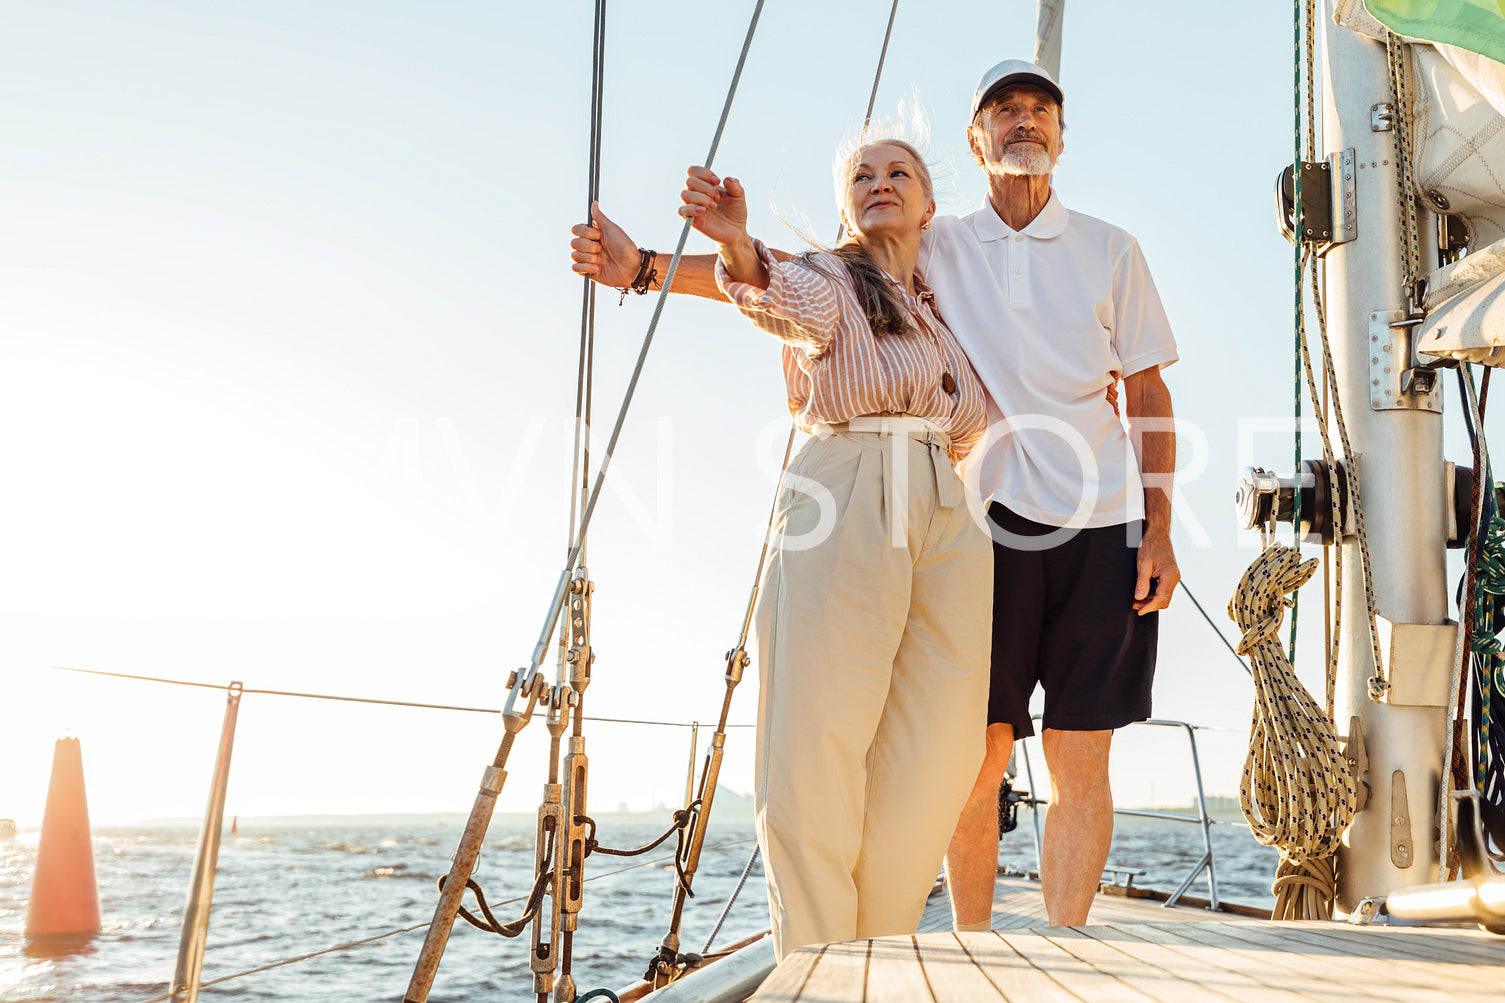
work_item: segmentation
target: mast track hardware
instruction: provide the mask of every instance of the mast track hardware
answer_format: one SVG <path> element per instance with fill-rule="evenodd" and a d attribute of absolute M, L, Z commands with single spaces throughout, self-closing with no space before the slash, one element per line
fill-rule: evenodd
<path fill-rule="evenodd" d="M 1354 150 L 1350 148 L 1333 154 L 1325 161 L 1304 161 L 1300 163 L 1301 177 L 1302 241 L 1312 246 L 1319 257 L 1336 245 L 1354 240 L 1357 235 L 1357 209 Z M 1276 179 L 1275 198 L 1278 225 L 1283 236 L 1294 243 L 1296 235 L 1295 170 L 1295 165 L 1283 169 Z"/>
<path fill-rule="evenodd" d="M 1452 364 L 1451 359 L 1422 362 L 1417 354 L 1418 330 L 1423 318 L 1406 310 L 1381 310 L 1371 312 L 1368 322 L 1369 336 L 1368 348 L 1371 409 L 1376 410 L 1413 410 L 1441 414 L 1442 404 L 1436 376 L 1438 368 Z"/>
<path fill-rule="evenodd" d="M 1428 192 L 1428 200 L 1441 209 L 1435 213 L 1437 226 L 1437 247 L 1440 267 L 1444 267 L 1449 263 L 1457 261 L 1468 250 L 1472 236 L 1464 216 L 1448 212 L 1448 202 L 1440 192 Z"/>

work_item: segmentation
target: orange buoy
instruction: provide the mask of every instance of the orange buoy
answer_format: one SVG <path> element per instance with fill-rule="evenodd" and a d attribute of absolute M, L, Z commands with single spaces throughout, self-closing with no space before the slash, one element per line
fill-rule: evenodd
<path fill-rule="evenodd" d="M 26 924 L 26 935 L 35 939 L 88 936 L 100 930 L 100 914 L 86 799 L 80 742 L 77 738 L 67 737 L 57 740 L 37 854 Z"/>

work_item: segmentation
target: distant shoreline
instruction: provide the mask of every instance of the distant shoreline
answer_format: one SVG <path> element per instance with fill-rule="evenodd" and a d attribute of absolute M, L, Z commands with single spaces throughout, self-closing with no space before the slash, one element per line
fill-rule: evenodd
<path fill-rule="evenodd" d="M 450 812 L 369 813 L 239 816 L 239 828 L 343 826 L 362 825 L 462 827 L 468 814 L 459 810 Z M 723 789 L 718 795 L 712 816 L 713 822 L 751 825 L 753 821 L 752 799 Z M 661 805 L 652 810 L 594 812 L 592 816 L 601 825 L 668 824 L 675 808 Z M 197 830 L 203 820 L 198 817 L 170 817 L 93 823 L 94 830 L 164 828 Z M 1237 799 L 1225 797 L 1208 797 L 1209 816 L 1216 822 L 1243 822 Z M 536 812 L 499 812 L 492 817 L 492 825 L 527 826 L 536 822 Z M 1126 809 L 1196 815 L 1196 804 L 1168 806 L 1117 806 Z M 37 832 L 39 825 L 18 825 L 17 833 Z M 227 815 L 225 823 L 226 835 L 235 816 Z"/>

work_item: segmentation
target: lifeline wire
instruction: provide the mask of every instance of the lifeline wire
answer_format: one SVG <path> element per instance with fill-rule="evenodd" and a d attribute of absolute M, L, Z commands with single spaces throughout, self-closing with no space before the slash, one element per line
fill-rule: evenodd
<path fill-rule="evenodd" d="M 392 930 L 370 937 L 336 945 L 311 953 L 277 961 L 266 965 L 199 983 L 203 988 L 271 970 L 351 948 L 380 942 L 391 937 L 427 928 L 429 920 L 418 924 Z M 643 867 L 664 863 L 670 857 L 661 857 L 631 865 L 612 871 L 595 875 L 584 879 L 588 882 L 612 876 Z M 174 994 L 168 993 L 150 998 L 143 1003 L 162 1003 L 174 999 Z M 711 849 L 722 849 L 746 844 L 749 840 L 739 840 L 715 845 Z M 529 896 L 518 896 L 496 904 L 497 906 L 513 904 L 524 901 Z"/>
<path fill-rule="evenodd" d="M 380 705 L 491 714 L 503 713 L 499 708 L 487 708 L 371 698 L 254 688 L 242 688 L 241 693 Z M 188 687 L 224 690 L 225 684 L 209 683 L 52 665 L 45 665 L 40 668 L 139 681 L 146 681 Z M 692 728 L 694 723 L 586 716 L 585 721 L 656 726 Z M 728 728 L 751 728 L 756 726 L 749 724 L 727 724 Z"/>

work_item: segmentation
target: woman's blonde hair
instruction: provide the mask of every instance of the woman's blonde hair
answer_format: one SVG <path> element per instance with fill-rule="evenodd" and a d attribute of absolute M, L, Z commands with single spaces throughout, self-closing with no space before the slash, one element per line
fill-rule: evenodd
<path fill-rule="evenodd" d="M 839 143 L 833 165 L 833 178 L 844 229 L 851 211 L 851 181 L 864 153 L 875 146 L 888 145 L 903 149 L 911 158 L 926 198 L 934 203 L 935 195 L 931 172 L 921 148 L 928 140 L 928 126 L 916 102 L 905 102 L 897 118 L 873 123 Z M 914 321 L 890 278 L 868 255 L 856 238 L 850 231 L 828 252 L 842 259 L 875 336 L 906 332 L 914 326 Z M 814 252 L 809 252 L 802 257 L 814 268 Z"/>

